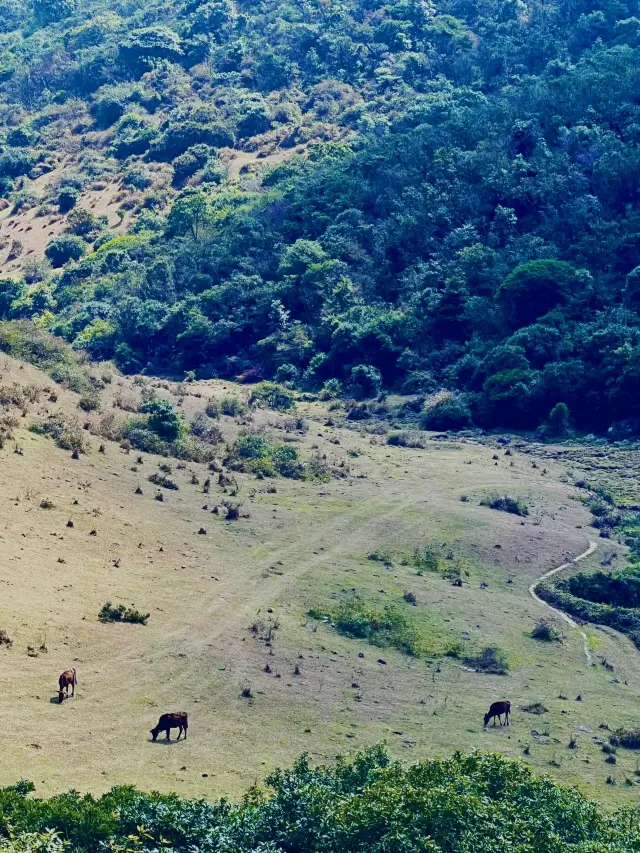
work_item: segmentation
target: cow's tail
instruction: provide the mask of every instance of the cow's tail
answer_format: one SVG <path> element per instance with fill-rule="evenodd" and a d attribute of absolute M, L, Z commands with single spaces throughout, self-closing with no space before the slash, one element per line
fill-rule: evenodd
<path fill-rule="evenodd" d="M 73 668 L 73 685 L 76 686 L 77 686 L 77 677 L 76 670 L 77 669 Z"/>

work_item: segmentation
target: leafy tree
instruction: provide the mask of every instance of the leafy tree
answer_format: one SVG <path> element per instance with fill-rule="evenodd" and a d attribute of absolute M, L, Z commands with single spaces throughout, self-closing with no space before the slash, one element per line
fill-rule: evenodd
<path fill-rule="evenodd" d="M 211 208 L 207 197 L 201 190 L 186 190 L 175 200 L 167 219 L 167 224 L 170 231 L 176 234 L 190 234 L 194 241 L 199 241 L 206 227 L 211 221 Z"/>
<path fill-rule="evenodd" d="M 563 437 L 568 434 L 570 423 L 570 415 L 568 407 L 565 403 L 560 402 L 556 404 L 550 412 L 547 424 L 547 434 L 559 437 Z"/>
<path fill-rule="evenodd" d="M 381 389 L 382 385 L 382 377 L 379 370 L 371 365 L 357 365 L 351 369 L 349 381 L 349 389 L 353 396 L 357 398 L 371 397 L 377 395 Z"/>
<path fill-rule="evenodd" d="M 45 250 L 45 255 L 55 269 L 62 266 L 71 260 L 78 260 L 85 254 L 86 248 L 85 242 L 79 237 L 75 236 L 61 236 L 48 244 Z"/>
<path fill-rule="evenodd" d="M 36 23 L 41 27 L 45 27 L 53 23 L 59 22 L 73 15 L 76 10 L 76 0 L 31 0 L 33 13 Z"/>
<path fill-rule="evenodd" d="M 149 415 L 147 423 L 148 428 L 164 439 L 172 441 L 178 438 L 181 434 L 183 430 L 182 418 L 178 415 L 170 401 L 164 400 L 153 400 L 143 405 L 141 411 Z"/>
<path fill-rule="evenodd" d="M 567 298 L 571 285 L 576 281 L 575 270 L 571 264 L 562 261 L 548 260 L 536 260 L 520 265 L 507 277 L 498 291 L 497 296 L 510 324 L 516 328 L 529 324 Z"/>

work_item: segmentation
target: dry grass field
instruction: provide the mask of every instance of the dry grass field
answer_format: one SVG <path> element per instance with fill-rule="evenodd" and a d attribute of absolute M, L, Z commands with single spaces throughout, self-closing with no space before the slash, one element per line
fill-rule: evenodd
<path fill-rule="evenodd" d="M 207 466 L 171 462 L 179 490 L 165 492 L 161 503 L 148 477 L 163 459 L 131 451 L 86 432 L 91 449 L 78 459 L 25 427 L 58 408 L 74 413 L 90 427 L 100 415 L 78 412 L 76 395 L 60 389 L 35 368 L 1 358 L 0 384 L 55 388 L 57 402 L 43 392 L 13 427 L 14 437 L 0 452 L 0 626 L 14 642 L 0 649 L 0 712 L 6 730 L 0 784 L 32 779 L 41 795 L 74 788 L 97 793 L 121 783 L 187 795 L 237 795 L 276 766 L 288 764 L 305 750 L 317 762 L 385 740 L 394 754 L 408 760 L 478 748 L 517 757 L 604 802 L 619 803 L 637 798 L 635 754 L 619 749 L 616 764 L 607 763 L 600 746 L 608 727 L 637 724 L 640 671 L 637 652 L 626 638 L 588 626 L 594 664 L 587 665 L 581 636 L 529 595 L 528 586 L 546 571 L 583 552 L 597 536 L 573 485 L 580 458 L 538 458 L 528 446 L 506 453 L 499 445 L 429 438 L 424 449 L 390 447 L 378 436 L 326 425 L 326 408 L 317 402 L 297 405 L 310 426 L 306 434 L 292 434 L 303 457 L 317 450 L 344 466 L 345 478 L 321 482 L 237 476 L 246 515 L 233 523 L 210 511 L 225 497 L 214 479 L 209 495 L 202 492 Z M 355 593 L 371 607 L 395 606 L 416 624 L 426 650 L 419 658 L 342 636 L 307 611 L 329 609 Z M 483 675 L 443 652 L 455 645 L 466 655 L 492 645 L 506 652 L 509 675 Z M 149 731 L 161 712 L 184 709 L 191 714 L 187 741 L 150 743 Z M 429 547 L 461 575 L 461 587 L 438 572 L 419 573 L 408 558 L 416 547 Z M 106 601 L 131 605 L 150 615 L 147 625 L 101 624 L 96 616 Z M 230 385 L 216 381 L 190 384 L 181 409 L 191 417 Z M 524 498 L 531 512 L 525 519 L 478 505 L 487 489 Z M 483 729 L 483 715 L 491 701 L 503 698 L 513 703 L 511 727 Z M 102 411 L 141 392 L 133 380 L 116 377 L 102 394 Z M 56 695 L 58 673 L 73 665 L 78 673 L 77 697 L 59 706 Z M 563 635 L 562 642 L 542 643 L 529 636 L 539 616 L 549 616 Z M 220 418 L 226 439 L 240 429 L 233 418 Z M 261 410 L 255 419 L 274 424 L 280 416 Z M 548 710 L 540 716 L 521 710 L 537 702 Z M 583 565 L 599 566 L 603 543 Z M 173 398 L 172 383 L 158 383 Z"/>

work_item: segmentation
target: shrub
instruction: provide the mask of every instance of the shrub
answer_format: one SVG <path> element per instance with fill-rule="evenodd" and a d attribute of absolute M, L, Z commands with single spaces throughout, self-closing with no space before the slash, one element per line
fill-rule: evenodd
<path fill-rule="evenodd" d="M 465 664 L 478 670 L 485 673 L 502 675 L 507 674 L 509 667 L 507 659 L 504 653 L 500 649 L 493 647 L 487 647 L 475 656 L 469 656 L 464 659 Z"/>
<path fill-rule="evenodd" d="M 230 395 L 226 395 L 221 398 L 219 403 L 221 412 L 225 415 L 237 417 L 246 414 L 248 410 L 246 403 L 237 396 Z"/>
<path fill-rule="evenodd" d="M 166 400 L 152 400 L 142 405 L 141 410 L 143 413 L 148 415 L 147 426 L 148 428 L 162 438 L 170 441 L 174 440 L 180 436 L 182 432 L 182 421 L 171 402 Z"/>
<path fill-rule="evenodd" d="M 570 426 L 570 415 L 568 407 L 565 403 L 560 402 L 553 407 L 549 415 L 547 422 L 544 427 L 545 434 L 555 437 L 563 437 L 568 434 Z"/>
<path fill-rule="evenodd" d="M 341 382 L 337 378 L 332 378 L 325 382 L 320 393 L 320 399 L 326 400 L 338 398 L 342 396 L 343 392 L 343 387 Z"/>
<path fill-rule="evenodd" d="M 382 385 L 382 377 L 380 372 L 375 366 L 362 364 L 356 366 L 351 369 L 349 381 L 349 391 L 356 399 L 375 397 L 380 392 Z"/>
<path fill-rule="evenodd" d="M 424 438 L 419 432 L 412 430 L 405 430 L 400 432 L 392 433 L 387 437 L 387 444 L 391 446 L 396 446 L 410 448 L 425 448 L 425 442 Z"/>
<path fill-rule="evenodd" d="M 78 407 L 84 411 L 89 412 L 98 410 L 100 407 L 100 398 L 96 395 L 83 395 L 78 402 Z"/>
<path fill-rule="evenodd" d="M 69 417 L 62 413 L 55 413 L 43 421 L 39 424 L 35 425 L 42 434 L 52 437 L 58 447 L 68 450 L 78 450 L 84 452 L 85 448 L 85 442 L 82 428 L 77 420 Z"/>
<path fill-rule="evenodd" d="M 66 214 L 74 208 L 79 198 L 79 192 L 75 187 L 69 186 L 64 186 L 59 192 L 57 201 L 60 212 Z"/>
<path fill-rule="evenodd" d="M 205 413 L 198 413 L 194 419 L 190 424 L 190 432 L 209 444 L 217 445 L 223 441 L 223 435 L 220 429 L 217 425 L 213 425 Z"/>
<path fill-rule="evenodd" d="M 85 242 L 79 237 L 75 236 L 61 236 L 48 244 L 45 250 L 45 255 L 55 269 L 63 266 L 70 260 L 78 260 L 85 254 L 86 248 Z"/>
<path fill-rule="evenodd" d="M 249 405 L 257 407 L 265 407 L 282 411 L 290 410 L 294 405 L 294 397 L 292 392 L 275 382 L 262 382 L 253 390 L 249 400 Z"/>
<path fill-rule="evenodd" d="M 470 410 L 463 396 L 452 391 L 440 391 L 427 398 L 424 403 L 421 415 L 421 427 L 426 430 L 459 430 L 470 426 L 472 422 Z"/>
<path fill-rule="evenodd" d="M 113 606 L 111 602 L 106 602 L 99 612 L 98 617 L 100 621 L 104 623 L 115 622 L 123 622 L 146 625 L 151 614 L 143 614 L 132 608 L 121 604 Z"/>
<path fill-rule="evenodd" d="M 514 514 L 523 517 L 528 516 L 529 512 L 527 505 L 520 499 L 514 498 L 508 495 L 501 495 L 494 493 L 489 493 L 480 500 L 480 505 L 496 510 Z"/>
<path fill-rule="evenodd" d="M 630 749 L 640 749 L 640 729 L 628 729 L 620 728 L 611 736 L 610 740 L 612 745 Z"/>
<path fill-rule="evenodd" d="M 547 619 L 539 618 L 531 634 L 532 638 L 545 642 L 560 641 L 560 634 L 551 624 Z"/>
<path fill-rule="evenodd" d="M 300 379 L 300 371 L 294 364 L 286 363 L 278 367 L 274 376 L 275 382 L 281 384 L 285 383 L 294 384 Z"/>
<path fill-rule="evenodd" d="M 167 489 L 170 490 L 178 490 L 179 488 L 175 481 L 166 475 L 156 472 L 148 476 L 149 482 Z"/>
<path fill-rule="evenodd" d="M 211 398 L 207 403 L 205 409 L 205 413 L 209 418 L 216 419 L 220 417 L 220 405 L 215 398 Z"/>
<path fill-rule="evenodd" d="M 421 572 L 433 572 L 438 571 L 439 565 L 437 555 L 431 550 L 427 548 L 422 548 L 416 547 L 412 555 L 412 561 L 414 566 Z"/>
<path fill-rule="evenodd" d="M 405 614 L 389 605 L 379 611 L 368 605 L 359 597 L 354 595 L 343 601 L 336 609 L 325 614 L 314 610 L 311 614 L 317 617 L 328 616 L 335 630 L 348 637 L 366 640 L 373 645 L 381 647 L 392 647 L 411 655 L 418 655 L 423 650 L 419 632 Z"/>

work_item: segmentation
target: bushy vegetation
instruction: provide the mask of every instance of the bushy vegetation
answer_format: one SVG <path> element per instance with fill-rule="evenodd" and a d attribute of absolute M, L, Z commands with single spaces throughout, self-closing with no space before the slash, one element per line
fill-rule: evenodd
<path fill-rule="evenodd" d="M 416 396 L 422 428 L 438 430 L 482 426 L 536 428 L 561 437 L 572 427 L 624 435 L 640 433 L 638 354 L 640 350 L 640 269 L 635 182 L 640 147 L 635 106 L 640 52 L 637 0 L 541 3 L 527 7 L 484 0 L 364 5 L 358 0 L 343 0 L 330 16 L 319 2 L 293 9 L 283 1 L 166 3 L 144 0 L 107 9 L 101 1 L 3 0 L 0 90 L 0 195 L 23 192 L 21 181 L 43 174 L 70 157 L 72 164 L 56 176 L 53 198 L 62 210 L 79 212 L 71 233 L 56 237 L 46 250 L 56 268 L 35 291 L 0 290 L 2 319 L 47 318 L 53 332 L 97 358 L 114 358 L 122 371 L 157 370 L 270 380 L 305 390 L 367 400 L 390 388 Z M 128 236 L 100 236 L 77 200 L 93 181 L 125 177 L 122 213 L 131 210 L 135 221 Z M 220 150 L 229 146 L 262 155 L 279 152 L 284 159 L 264 174 L 228 180 Z"/>
<path fill-rule="evenodd" d="M 596 572 L 592 574 L 580 573 L 552 584 L 543 584 L 538 587 L 537 593 L 547 601 L 583 620 L 606 625 L 629 635 L 633 642 L 640 648 L 640 570 L 634 565 L 627 569 L 615 573 Z"/>
<path fill-rule="evenodd" d="M 257 474 L 262 476 L 271 477 L 278 475 L 295 479 L 300 479 L 304 474 L 304 464 L 299 460 L 297 450 L 291 444 L 273 444 L 265 437 L 258 433 L 246 433 L 238 438 L 228 449 L 224 464 L 233 470 Z"/>
<path fill-rule="evenodd" d="M 529 512 L 528 508 L 525 502 L 521 499 L 506 495 L 502 495 L 495 493 L 490 493 L 483 496 L 480 501 L 480 505 L 496 510 L 513 514 L 524 517 L 528 516 Z"/>
<path fill-rule="evenodd" d="M 130 787 L 118 787 L 99 797 L 72 792 L 48 799 L 28 797 L 34 786 L 26 782 L 0 790 L 0 828 L 6 836 L 10 829 L 16 840 L 0 842 L 0 849 L 20 853 L 60 849 L 47 833 L 56 831 L 72 851 L 106 849 L 147 852 L 158 849 L 254 853 L 258 851 L 306 851 L 310 853 L 381 853 L 392 850 L 407 853 L 451 853 L 455 851 L 531 853 L 542 850 L 570 853 L 628 853 L 639 846 L 638 811 L 631 806 L 610 814 L 587 800 L 577 789 L 565 789 L 546 778 L 537 777 L 524 765 L 499 756 L 477 753 L 405 766 L 391 759 L 384 749 L 376 746 L 348 761 L 340 759 L 334 767 L 312 767 L 304 755 L 288 771 L 277 770 L 266 779 L 266 789 L 253 788 L 239 804 L 182 799 L 174 794 L 144 794 Z"/>
<path fill-rule="evenodd" d="M 356 595 L 351 595 L 340 602 L 336 608 L 328 611 L 315 610 L 309 611 L 313 618 L 326 618 L 337 632 L 351 638 L 365 640 L 375 646 L 394 648 L 410 655 L 418 655 L 427 651 L 425 639 L 422 635 L 419 627 L 397 607 L 388 604 L 380 611 Z"/>
<path fill-rule="evenodd" d="M 503 651 L 494 647 L 487 647 L 477 654 L 465 657 L 465 662 L 468 666 L 472 667 L 481 672 L 493 674 L 507 675 L 509 668 L 509 663 Z"/>
<path fill-rule="evenodd" d="M 114 605 L 110 602 L 106 602 L 101 609 L 98 615 L 99 620 L 104 623 L 115 622 L 121 622 L 146 625 L 150 615 L 149 613 L 145 614 L 141 613 L 137 610 L 124 604 Z"/>

